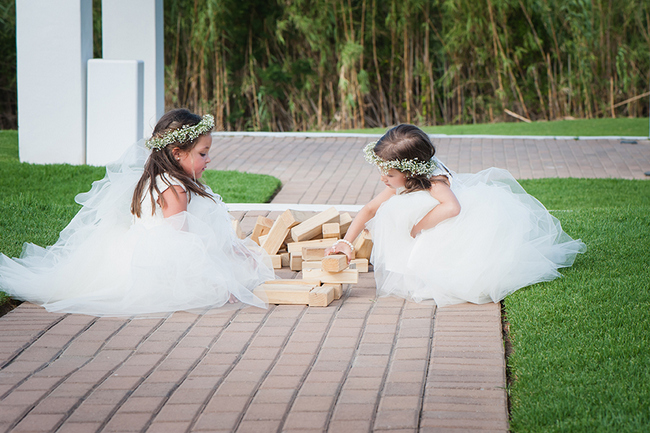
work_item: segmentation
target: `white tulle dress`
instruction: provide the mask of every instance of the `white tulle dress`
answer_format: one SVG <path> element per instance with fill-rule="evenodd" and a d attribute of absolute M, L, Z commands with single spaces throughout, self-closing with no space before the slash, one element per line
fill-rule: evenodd
<path fill-rule="evenodd" d="M 552 280 L 560 276 L 558 268 L 571 266 L 577 254 L 586 250 L 585 244 L 568 236 L 562 229 L 559 221 L 549 213 L 539 201 L 527 193 L 506 170 L 491 168 L 475 174 L 455 174 L 442 169 L 433 175 L 447 175 L 451 180 L 451 187 L 461 206 L 461 213 L 412 238 L 410 234 L 411 228 L 439 203 L 427 190 L 395 195 L 381 205 L 374 218 L 367 223 L 374 243 L 371 257 L 379 296 L 400 296 L 417 302 L 433 299 L 438 306 L 467 302 L 476 303 L 498 302 L 520 288 L 539 282 Z"/>
<path fill-rule="evenodd" d="M 158 315 L 181 310 L 201 311 L 227 304 L 231 295 L 243 303 L 265 308 L 265 303 L 253 295 L 252 290 L 263 281 L 275 278 L 269 257 L 249 239 L 241 240 L 235 235 L 227 209 L 218 195 L 212 193 L 215 200 L 192 195 L 186 211 L 164 219 L 158 206 L 152 216 L 150 196 L 146 194 L 143 201 L 142 218 L 135 218 L 129 211 L 134 189 L 149 153 L 140 142 L 132 146 L 118 162 L 109 165 L 104 179 L 94 182 L 90 191 L 77 196 L 76 200 L 83 207 L 63 231 L 55 244 L 46 248 L 26 243 L 20 258 L 12 259 L 0 254 L 0 289 L 13 297 L 42 305 L 49 311 L 79 313 L 100 316 Z M 168 187 L 158 179 L 161 192 Z"/>

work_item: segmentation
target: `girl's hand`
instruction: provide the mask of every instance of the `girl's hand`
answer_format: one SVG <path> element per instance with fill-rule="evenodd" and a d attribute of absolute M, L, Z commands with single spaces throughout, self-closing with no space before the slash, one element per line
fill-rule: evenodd
<path fill-rule="evenodd" d="M 349 245 L 343 242 L 340 242 L 325 250 L 325 255 L 340 254 L 345 254 L 347 257 L 348 265 L 352 259 L 352 250 Z"/>

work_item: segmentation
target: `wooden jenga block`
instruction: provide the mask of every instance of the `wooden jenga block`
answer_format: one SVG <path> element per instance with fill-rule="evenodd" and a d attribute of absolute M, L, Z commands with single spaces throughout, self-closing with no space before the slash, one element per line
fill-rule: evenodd
<path fill-rule="evenodd" d="M 272 219 L 262 216 L 258 216 L 255 226 L 251 235 L 251 239 L 260 245 L 261 245 L 259 238 L 260 236 L 268 234 L 274 222 Z"/>
<path fill-rule="evenodd" d="M 338 223 L 327 223 L 322 225 L 322 232 L 323 238 L 333 238 L 338 239 L 340 236 L 340 224 Z"/>
<path fill-rule="evenodd" d="M 281 258 L 281 263 L 282 267 L 289 267 L 290 265 L 290 254 L 287 252 L 283 252 L 280 254 Z"/>
<path fill-rule="evenodd" d="M 302 262 L 303 260 L 301 255 L 296 253 L 292 253 L 291 255 L 290 253 L 290 269 L 294 271 L 298 271 L 302 270 Z"/>
<path fill-rule="evenodd" d="M 276 254 L 278 250 L 279 250 L 292 227 L 297 225 L 304 221 L 305 213 L 288 209 L 279 216 L 269 231 L 266 239 L 261 244 L 262 248 L 264 248 L 268 254 Z"/>
<path fill-rule="evenodd" d="M 312 239 L 320 233 L 322 233 L 322 225 L 328 223 L 339 221 L 339 214 L 335 207 L 332 207 L 318 214 L 295 226 L 291 230 L 292 239 L 296 242 L 298 242 Z"/>
<path fill-rule="evenodd" d="M 301 285 L 310 284 L 311 286 L 315 286 L 322 285 L 318 279 L 312 280 L 299 279 L 295 278 L 296 279 L 278 279 L 268 280 L 263 283 L 265 285 Z"/>
<path fill-rule="evenodd" d="M 326 247 L 302 247 L 302 257 L 304 261 L 312 261 L 321 260 L 325 255 Z"/>
<path fill-rule="evenodd" d="M 302 270 L 309 269 L 316 269 L 320 270 L 322 266 L 321 261 L 322 260 L 318 260 L 308 261 L 303 260 L 302 265 Z"/>
<path fill-rule="evenodd" d="M 347 232 L 348 229 L 350 225 L 353 220 L 349 213 L 345 212 L 340 214 L 340 234 L 341 238 L 343 238 Z"/>
<path fill-rule="evenodd" d="M 337 300 L 341 298 L 342 296 L 342 284 L 330 283 L 328 284 L 323 284 L 322 288 L 323 287 L 330 286 L 333 288 L 334 292 L 334 299 Z"/>
<path fill-rule="evenodd" d="M 268 233 L 267 235 L 263 235 L 259 236 L 258 241 L 259 239 L 260 245 L 264 245 L 263 244 L 268 237 Z"/>
<path fill-rule="evenodd" d="M 350 261 L 350 269 L 355 269 L 359 271 L 357 272 L 363 273 L 367 273 L 369 269 L 369 264 L 368 259 L 355 259 Z"/>
<path fill-rule="evenodd" d="M 301 254 L 304 247 L 310 247 L 327 248 L 332 246 L 336 241 L 336 239 L 329 238 L 329 239 L 312 240 L 308 241 L 295 242 L 287 244 L 287 249 L 289 253 L 297 253 Z"/>
<path fill-rule="evenodd" d="M 355 269 L 349 269 L 336 273 L 332 273 L 316 269 L 306 269 L 302 271 L 303 275 L 303 279 L 312 281 L 313 280 L 318 280 L 325 284 L 325 283 L 358 284 L 358 271 Z"/>
<path fill-rule="evenodd" d="M 326 256 L 322 259 L 321 264 L 321 269 L 324 271 L 337 273 L 342 271 L 348 268 L 347 256 L 342 254 L 334 254 Z"/>
<path fill-rule="evenodd" d="M 281 256 L 279 255 L 270 255 L 272 263 L 274 269 L 278 269 L 282 268 L 282 263 Z"/>
<path fill-rule="evenodd" d="M 334 288 L 330 286 L 319 286 L 313 288 L 309 293 L 309 306 L 320 306 L 325 307 L 329 305 L 334 299 Z"/>
<path fill-rule="evenodd" d="M 370 257 L 373 245 L 371 238 L 370 232 L 364 229 L 358 236 L 353 243 L 355 251 L 355 258 L 364 258 L 369 259 Z"/>
<path fill-rule="evenodd" d="M 264 283 L 258 287 L 252 292 L 258 297 L 265 302 L 272 304 L 310 304 L 310 293 L 313 288 L 320 286 L 309 283 L 301 284 L 268 284 Z"/>
<path fill-rule="evenodd" d="M 233 229 L 235 232 L 236 236 L 240 239 L 245 239 L 246 236 L 241 227 L 240 222 L 240 221 L 236 219 L 232 219 L 231 222 Z"/>

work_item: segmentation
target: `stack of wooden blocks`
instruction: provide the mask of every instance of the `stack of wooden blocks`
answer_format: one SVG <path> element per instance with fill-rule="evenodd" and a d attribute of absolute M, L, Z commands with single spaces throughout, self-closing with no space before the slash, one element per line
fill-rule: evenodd
<path fill-rule="evenodd" d="M 312 216 L 304 212 L 288 209 L 275 220 L 259 216 L 250 238 L 259 244 L 271 257 L 275 269 L 287 267 L 295 271 L 302 271 L 302 279 L 283 279 L 268 281 L 256 289 L 255 293 L 267 302 L 277 304 L 307 304 L 311 306 L 325 306 L 342 295 L 342 284 L 354 284 L 358 282 L 358 272 L 368 272 L 368 261 L 372 248 L 370 234 L 365 230 L 353 241 L 355 257 L 348 266 L 347 257 L 341 254 L 325 256 L 325 250 L 344 236 L 353 219 L 348 213 L 340 213 L 333 207 Z"/>

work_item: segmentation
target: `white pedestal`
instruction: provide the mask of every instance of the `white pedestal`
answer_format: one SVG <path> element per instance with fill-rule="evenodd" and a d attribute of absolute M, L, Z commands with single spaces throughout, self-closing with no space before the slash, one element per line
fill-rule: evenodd
<path fill-rule="evenodd" d="M 102 41 L 103 58 L 109 60 L 142 60 L 144 64 L 144 115 L 143 132 L 145 137 L 149 137 L 157 121 L 164 113 L 164 87 L 163 0 L 102 0 Z"/>
<path fill-rule="evenodd" d="M 81 164 L 85 163 L 86 81 L 86 63 L 92 56 L 92 0 L 16 0 L 17 72 L 19 151 L 21 161 L 36 163 L 60 163 Z"/>
<path fill-rule="evenodd" d="M 102 166 L 118 159 L 129 146 L 143 137 L 143 79 L 144 65 L 142 61 L 130 60 L 113 60 L 93 59 L 88 62 L 86 164 Z"/>

